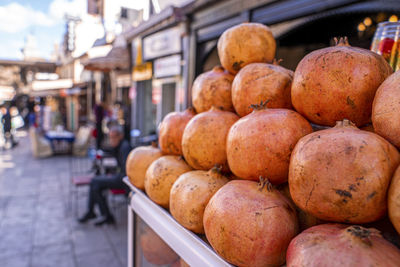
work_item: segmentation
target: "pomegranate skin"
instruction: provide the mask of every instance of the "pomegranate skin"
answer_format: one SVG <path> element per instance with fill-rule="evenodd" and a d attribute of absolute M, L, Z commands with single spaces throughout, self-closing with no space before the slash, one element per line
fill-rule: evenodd
<path fill-rule="evenodd" d="M 230 128 L 226 143 L 228 164 L 233 174 L 243 179 L 258 181 L 260 176 L 267 177 L 272 184 L 279 184 L 287 182 L 290 157 L 291 152 L 300 138 L 312 132 L 312 128 L 308 122 L 299 114 L 293 110 L 283 109 L 268 109 L 255 110 L 250 114 L 240 119 Z"/>
<path fill-rule="evenodd" d="M 292 108 L 291 99 L 291 86 L 293 78 L 293 72 L 278 65 L 261 63 L 252 63 L 241 69 L 237 75 L 236 75 L 232 85 L 232 100 L 235 110 L 240 117 L 242 117 L 251 113 L 253 109 L 251 105 L 257 104 L 268 100 L 267 107 L 270 108 L 285 108 L 290 109 Z"/>
<path fill-rule="evenodd" d="M 192 107 L 181 112 L 171 112 L 165 117 L 160 125 L 159 136 L 159 143 L 161 151 L 165 154 L 176 155 L 182 155 L 182 147 L 181 145 L 183 132 L 187 124 L 191 118 L 195 116 L 195 113 Z"/>
<path fill-rule="evenodd" d="M 229 182 L 217 191 L 211 199 L 206 207 L 204 215 L 204 227 L 207 239 L 215 250 L 220 255 L 229 262 L 237 266 L 281 266 L 285 261 L 286 250 L 290 240 L 298 233 L 298 224 L 295 210 L 287 198 L 282 195 L 278 190 L 266 186 L 261 188 L 258 182 L 242 180 L 234 180 Z"/>
<path fill-rule="evenodd" d="M 243 67 L 248 64 L 258 62 L 272 62 L 275 56 L 276 48 L 276 42 L 270 29 L 265 25 L 258 23 L 242 23 L 226 30 L 219 38 L 217 46 L 219 58 L 222 66 L 231 73 L 235 74 Z"/>
<path fill-rule="evenodd" d="M 400 149 L 400 72 L 397 71 L 385 80 L 378 89 L 375 96 L 373 104 L 372 113 L 372 121 L 375 132 L 383 137 Z"/>
<path fill-rule="evenodd" d="M 216 66 L 210 71 L 200 74 L 195 80 L 192 87 L 192 102 L 195 109 L 197 113 L 199 113 L 207 111 L 214 106 L 226 111 L 234 112 L 233 104 L 232 103 L 231 88 L 234 77 L 233 75 L 226 71 L 220 66 Z"/>
<path fill-rule="evenodd" d="M 315 132 L 300 139 L 293 151 L 291 157 L 289 171 L 289 183 L 290 193 L 295 204 L 303 210 L 320 219 L 328 221 L 359 224 L 373 222 L 383 217 L 387 210 L 387 190 L 393 174 L 400 161 L 400 155 L 396 148 L 387 141 L 376 134 L 356 128 L 351 122 L 344 120 L 333 128 Z"/>
<path fill-rule="evenodd" d="M 302 59 L 295 70 L 291 93 L 292 104 L 296 110 L 310 121 L 319 125 L 334 126 L 337 120 L 349 119 L 359 127 L 371 121 L 372 105 L 376 91 L 382 82 L 393 72 L 390 66 L 382 56 L 368 50 L 351 46 L 347 43 L 339 43 L 338 45 L 313 51 Z"/>
<path fill-rule="evenodd" d="M 399 266 L 400 260 L 400 250 L 381 236 L 378 230 L 371 228 L 366 228 L 354 225 L 352 226 L 340 224 L 324 224 L 309 228 L 294 238 L 287 249 L 286 262 L 287 267 L 298 267 L 302 266 L 306 267 L 342 267 L 365 266 L 373 266 L 392 267 Z"/>

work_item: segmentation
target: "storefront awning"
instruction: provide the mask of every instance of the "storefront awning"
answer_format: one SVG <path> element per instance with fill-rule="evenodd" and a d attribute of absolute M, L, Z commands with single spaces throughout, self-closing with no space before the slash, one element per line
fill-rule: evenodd
<path fill-rule="evenodd" d="M 125 47 L 113 47 L 107 55 L 103 57 L 92 58 L 82 62 L 86 70 L 97 71 L 108 72 L 112 70 L 124 70 L 129 69 L 129 65 L 130 59 L 128 49 Z"/>
<path fill-rule="evenodd" d="M 32 89 L 30 94 L 33 96 L 50 96 L 59 95 L 61 89 L 68 89 L 72 87 L 73 83 L 72 79 L 60 79 L 56 80 L 38 81 L 33 81 L 32 84 Z"/>

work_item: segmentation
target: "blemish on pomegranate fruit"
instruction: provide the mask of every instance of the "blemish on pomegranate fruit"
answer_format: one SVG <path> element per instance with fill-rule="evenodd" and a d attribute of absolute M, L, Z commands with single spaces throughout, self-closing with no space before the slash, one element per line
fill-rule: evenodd
<path fill-rule="evenodd" d="M 354 191 L 355 193 L 356 189 L 356 186 L 354 184 L 350 184 L 352 185 L 348 185 L 350 186 L 348 187 L 350 191 Z"/>
<path fill-rule="evenodd" d="M 375 191 L 373 192 L 367 196 L 367 200 L 369 200 L 375 196 L 377 192 Z"/>
<path fill-rule="evenodd" d="M 352 198 L 352 194 L 348 191 L 339 189 L 335 189 L 336 194 L 337 194 L 344 197 Z"/>
<path fill-rule="evenodd" d="M 356 106 L 353 100 L 348 96 L 346 99 L 348 105 L 350 105 L 353 110 L 354 108 L 355 110 Z"/>

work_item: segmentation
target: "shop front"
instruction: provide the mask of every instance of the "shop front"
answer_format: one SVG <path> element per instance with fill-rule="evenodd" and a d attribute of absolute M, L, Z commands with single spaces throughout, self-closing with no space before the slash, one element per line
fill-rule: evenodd
<path fill-rule="evenodd" d="M 132 85 L 129 96 L 132 100 L 132 125 L 131 135 L 133 144 L 145 143 L 156 139 L 157 129 L 162 120 L 168 113 L 185 109 L 188 105 L 187 96 L 188 89 L 186 75 L 188 65 L 183 63 L 188 51 L 184 49 L 186 40 L 186 24 L 182 22 L 177 10 L 174 8 L 170 8 L 151 18 L 143 27 L 139 26 L 136 32 L 130 33 L 125 37 L 131 42 L 132 56 Z"/>
<path fill-rule="evenodd" d="M 191 39 L 193 43 L 191 50 L 191 67 L 190 80 L 193 81 L 195 77 L 201 73 L 209 70 L 215 65 L 219 64 L 216 45 L 219 37 L 227 28 L 245 22 L 256 22 L 264 24 L 270 27 L 277 42 L 277 51 L 276 58 L 283 60 L 281 65 L 293 70 L 304 56 L 314 50 L 332 45 L 334 37 L 347 36 L 351 45 L 369 49 L 378 23 L 389 20 L 397 21 L 400 11 L 400 2 L 387 0 L 381 1 L 356 1 L 352 0 L 318 1 L 314 0 L 298 1 L 289 0 L 281 1 L 249 1 L 244 5 L 241 1 L 231 0 L 205 4 L 194 8 L 190 13 L 193 19 L 191 23 Z"/>

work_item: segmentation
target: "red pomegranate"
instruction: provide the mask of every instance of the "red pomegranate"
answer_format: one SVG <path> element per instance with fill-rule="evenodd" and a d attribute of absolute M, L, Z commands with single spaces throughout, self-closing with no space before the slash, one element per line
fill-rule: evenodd
<path fill-rule="evenodd" d="M 183 132 L 187 124 L 190 120 L 195 114 L 193 108 L 189 108 L 182 112 L 173 112 L 168 114 L 163 120 L 160 126 L 159 133 L 159 143 L 161 150 L 165 154 L 182 155 L 182 147 L 181 145 Z"/>
<path fill-rule="evenodd" d="M 214 106 L 226 111 L 234 111 L 232 103 L 231 88 L 234 76 L 226 71 L 222 67 L 218 66 L 209 71 L 204 73 L 198 76 L 195 80 L 192 87 L 192 99 L 193 105 L 197 112 L 199 113 L 207 111 Z"/>
<path fill-rule="evenodd" d="M 291 108 L 291 87 L 293 76 L 293 72 L 278 65 L 259 63 L 254 63 L 244 66 L 235 77 L 232 86 L 232 101 L 237 114 L 242 117 L 252 112 L 252 105 L 268 100 L 267 107 L 272 108 Z"/>
<path fill-rule="evenodd" d="M 298 112 L 314 123 L 322 125 L 334 126 L 337 120 L 349 119 L 358 126 L 362 126 L 370 121 L 371 116 L 372 104 L 376 91 L 382 82 L 392 73 L 392 69 L 382 56 L 368 50 L 350 46 L 346 39 L 342 39 L 336 46 L 317 50 L 305 56 L 298 65 L 295 71 L 291 92 L 292 104 Z"/>
<path fill-rule="evenodd" d="M 396 229 L 399 234 L 400 232 L 400 167 L 398 167 L 393 177 L 389 188 L 388 195 L 388 211 L 389 217 L 392 223 Z"/>
<path fill-rule="evenodd" d="M 204 215 L 204 227 L 206 236 L 211 245 L 219 255 L 232 264 L 239 266 L 279 266 L 284 264 L 287 246 L 292 238 L 297 234 L 298 228 L 296 212 L 289 201 L 282 194 L 267 183 L 263 182 L 259 184 L 253 181 L 237 180 L 229 182 L 217 191 L 211 199 L 206 207 Z"/>
<path fill-rule="evenodd" d="M 276 42 L 269 28 L 263 24 L 257 23 L 242 23 L 226 30 L 221 36 L 218 41 L 218 53 L 222 66 L 231 73 L 235 74 L 243 67 L 248 64 L 258 62 L 264 62 L 262 63 L 270 62 L 274 59 L 276 50 Z"/>
<path fill-rule="evenodd" d="M 185 128 L 182 139 L 182 148 L 184 157 L 189 165 L 195 169 L 204 170 L 208 170 L 217 165 L 222 165 L 224 170 L 228 170 L 226 159 L 226 140 L 229 129 L 239 118 L 237 115 L 231 112 L 223 111 L 214 107 L 208 111 L 198 114 L 192 118 Z"/>
<path fill-rule="evenodd" d="M 292 153 L 289 171 L 289 181 L 290 193 L 295 204 L 303 210 L 323 220 L 350 223 L 365 223 L 374 221 L 379 219 L 386 213 L 387 207 L 386 197 L 389 184 L 394 171 L 400 161 L 400 155 L 396 148 L 381 137 L 371 132 L 360 130 L 348 121 L 348 119 L 338 123 L 336 127 L 312 133 L 300 139 Z"/>
<path fill-rule="evenodd" d="M 208 171 L 196 170 L 198 171 L 192 171 L 182 174 L 174 183 L 170 191 L 170 213 L 182 226 L 196 233 L 204 234 L 203 219 L 204 210 L 211 197 L 225 184 L 230 180 L 222 174 L 218 168 L 214 168 Z"/>
<path fill-rule="evenodd" d="M 307 229 L 292 240 L 287 251 L 286 262 L 287 267 L 296 267 L 300 266 L 315 267 L 342 267 L 365 266 L 380 266 L 384 267 L 393 266 L 399 266 L 400 260 L 400 250 L 381 236 L 378 230 L 354 225 L 350 226 L 341 224 L 323 224 Z"/>
<path fill-rule="evenodd" d="M 389 141 L 398 148 L 400 149 L 400 72 L 396 72 L 393 74 L 381 84 L 376 93 L 373 104 L 372 113 L 372 120 L 374 128 L 376 133 L 382 136 Z"/>
<path fill-rule="evenodd" d="M 258 105 L 253 112 L 237 121 L 231 128 L 229 132 L 226 145 L 227 149 L 227 156 L 229 167 L 234 174 L 240 178 L 257 181 L 260 176 L 267 177 L 274 184 L 279 184 L 287 181 L 290 155 L 298 140 L 302 137 L 312 132 L 310 124 L 299 114 L 294 111 L 286 109 L 267 109 L 262 105 Z"/>
<path fill-rule="evenodd" d="M 143 146 L 137 147 L 130 152 L 127 158 L 126 163 L 126 172 L 129 179 L 132 184 L 136 187 L 143 190 L 144 186 L 145 175 L 147 170 L 151 163 L 162 156 L 162 152 L 154 142 L 151 146 Z"/>

